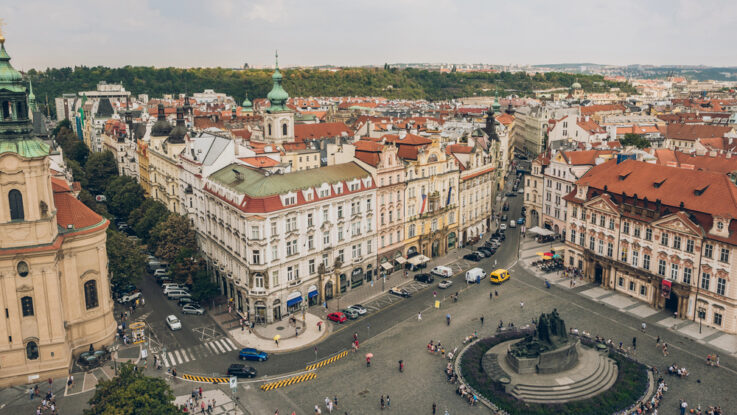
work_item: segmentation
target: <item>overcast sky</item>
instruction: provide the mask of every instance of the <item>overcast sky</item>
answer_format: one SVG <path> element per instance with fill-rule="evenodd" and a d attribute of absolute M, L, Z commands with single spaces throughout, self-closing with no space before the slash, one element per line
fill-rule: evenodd
<path fill-rule="evenodd" d="M 116 0 L 7 0 L 0 3 L 0 17 L 4 19 L 6 46 L 16 68 L 22 69 L 86 65 L 124 66 L 131 65 L 192 67 L 197 66 L 239 67 L 245 62 L 254 65 L 272 65 L 274 50 L 278 49 L 281 65 L 357 65 L 408 62 L 431 62 L 521 64 L 588 62 L 607 64 L 701 64 L 715 66 L 737 66 L 737 0 L 533 0 L 370 0 Z"/>

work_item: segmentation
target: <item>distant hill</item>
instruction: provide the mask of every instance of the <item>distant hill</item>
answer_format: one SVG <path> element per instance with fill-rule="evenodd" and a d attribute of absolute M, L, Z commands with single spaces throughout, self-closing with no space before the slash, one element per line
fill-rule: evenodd
<path fill-rule="evenodd" d="M 312 69 L 283 69 L 285 90 L 292 96 L 382 96 L 391 98 L 440 100 L 471 96 L 492 96 L 497 92 L 503 96 L 513 93 L 520 96 L 531 95 L 533 90 L 569 86 L 577 80 L 587 91 L 606 91 L 613 86 L 628 92 L 635 92 L 629 84 L 607 81 L 600 75 L 577 75 L 566 73 L 554 72 L 530 76 L 522 72 L 509 73 L 463 72 L 445 73 L 417 69 L 377 68 L 345 68 L 335 71 Z M 241 101 L 247 93 L 251 99 L 266 96 L 272 85 L 272 70 L 255 69 L 239 70 L 220 68 L 203 68 L 185 69 L 179 68 L 127 67 L 117 68 L 80 66 L 73 68 L 55 68 L 42 71 L 30 70 L 27 74 L 32 80 L 38 102 L 43 103 L 47 94 L 50 100 L 62 94 L 95 89 L 98 82 L 119 83 L 134 94 L 146 93 L 153 97 L 159 97 L 165 94 L 191 93 L 210 89 L 230 95 Z"/>

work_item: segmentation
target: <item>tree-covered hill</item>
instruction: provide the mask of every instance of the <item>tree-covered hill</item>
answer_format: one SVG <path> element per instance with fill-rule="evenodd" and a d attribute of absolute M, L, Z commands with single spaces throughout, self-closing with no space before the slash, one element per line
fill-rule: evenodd
<path fill-rule="evenodd" d="M 533 90 L 557 87 L 568 87 L 577 80 L 587 91 L 605 91 L 612 87 L 618 87 L 625 91 L 635 92 L 631 85 L 604 80 L 602 76 L 560 73 L 548 73 L 531 76 L 521 72 L 473 73 L 452 72 L 448 73 L 415 69 L 377 68 L 346 68 L 335 72 L 315 69 L 291 69 L 283 70 L 285 88 L 291 96 L 384 96 L 388 98 L 400 98 L 438 100 L 478 95 L 494 95 L 496 91 L 501 96 L 515 94 L 520 96 L 529 95 Z M 125 66 L 121 68 L 93 67 L 55 68 L 42 71 L 31 70 L 27 73 L 34 84 L 34 89 L 39 103 L 44 103 L 46 94 L 51 99 L 62 94 L 95 89 L 98 82 L 121 83 L 134 94 L 147 93 L 151 97 L 158 97 L 168 93 L 197 92 L 210 89 L 230 95 L 241 101 L 247 92 L 250 98 L 265 97 L 271 87 L 272 70 L 237 70 L 221 68 L 162 68 Z"/>

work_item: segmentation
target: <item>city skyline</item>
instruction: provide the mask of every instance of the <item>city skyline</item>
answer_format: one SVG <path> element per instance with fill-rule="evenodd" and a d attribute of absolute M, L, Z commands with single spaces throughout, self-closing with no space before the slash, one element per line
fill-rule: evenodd
<path fill-rule="evenodd" d="M 221 1 L 212 3 L 134 0 L 121 7 L 119 3 L 83 1 L 62 4 L 45 0 L 33 0 L 0 7 L 6 37 L 12 40 L 12 53 L 16 67 L 23 70 L 81 65 L 98 66 L 215 67 L 268 66 L 273 65 L 274 50 L 279 50 L 282 66 L 355 66 L 407 62 L 483 63 L 499 65 L 516 65 L 579 62 L 613 65 L 629 64 L 735 66 L 737 61 L 725 52 L 737 33 L 737 4 L 719 0 L 708 1 L 650 2 L 625 1 L 614 4 L 576 1 L 508 3 L 497 2 L 434 0 L 420 2 L 412 0 L 344 3 L 327 1 L 307 4 L 285 0 L 259 1 Z"/>

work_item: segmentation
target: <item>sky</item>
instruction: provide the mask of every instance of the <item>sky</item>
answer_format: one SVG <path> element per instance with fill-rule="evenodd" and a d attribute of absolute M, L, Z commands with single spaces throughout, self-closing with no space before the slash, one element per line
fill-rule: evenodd
<path fill-rule="evenodd" d="M 737 66 L 737 1 L 729 0 L 381 0 L 89 0 L 10 0 L 0 3 L 6 46 L 15 67 L 22 70 L 83 65 L 123 66 L 128 65 L 191 67 L 273 66 L 275 49 L 279 51 L 280 65 L 377 65 L 414 62 L 439 63 L 537 64 L 584 62 L 620 65 L 631 64 Z"/>

